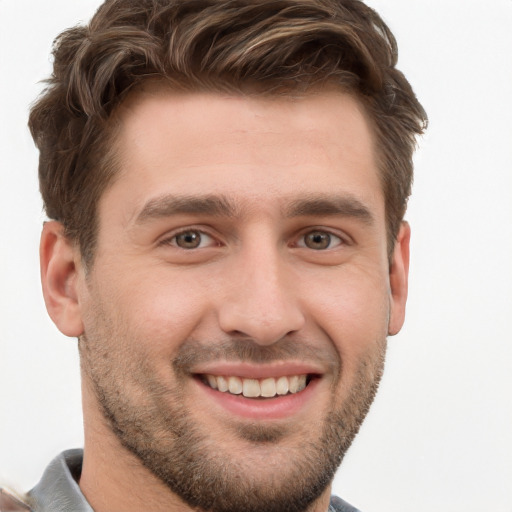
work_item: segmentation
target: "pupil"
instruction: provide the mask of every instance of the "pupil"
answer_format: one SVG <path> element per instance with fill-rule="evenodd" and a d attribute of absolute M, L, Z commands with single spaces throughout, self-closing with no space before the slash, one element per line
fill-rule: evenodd
<path fill-rule="evenodd" d="M 195 248 L 199 246 L 200 242 L 200 237 L 199 233 L 195 232 L 187 232 L 181 234 L 177 236 L 177 244 L 182 247 L 187 248 Z"/>
<path fill-rule="evenodd" d="M 306 245 L 311 248 L 316 250 L 328 248 L 330 244 L 330 237 L 328 234 L 319 232 L 314 232 L 307 235 L 306 240 Z"/>

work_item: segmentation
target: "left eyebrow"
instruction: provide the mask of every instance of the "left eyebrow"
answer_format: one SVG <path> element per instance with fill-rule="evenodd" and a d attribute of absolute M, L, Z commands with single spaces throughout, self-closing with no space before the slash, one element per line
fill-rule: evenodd
<path fill-rule="evenodd" d="M 324 216 L 336 216 L 347 217 L 357 219 L 371 226 L 375 221 L 374 217 L 369 208 L 358 199 L 349 195 L 343 196 L 330 196 L 308 197 L 292 201 L 285 210 L 285 217 L 315 216 L 319 217 Z"/>

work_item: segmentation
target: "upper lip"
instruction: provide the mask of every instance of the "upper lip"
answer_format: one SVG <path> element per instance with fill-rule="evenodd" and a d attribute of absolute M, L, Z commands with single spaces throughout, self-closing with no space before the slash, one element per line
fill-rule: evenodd
<path fill-rule="evenodd" d="M 257 364 L 241 362 L 214 362 L 202 365 L 192 369 L 191 373 L 195 374 L 221 376 L 235 376 L 250 379 L 276 378 L 284 376 L 303 375 L 310 375 L 312 374 L 319 375 L 324 373 L 323 369 L 311 363 L 283 361 L 267 364 Z"/>

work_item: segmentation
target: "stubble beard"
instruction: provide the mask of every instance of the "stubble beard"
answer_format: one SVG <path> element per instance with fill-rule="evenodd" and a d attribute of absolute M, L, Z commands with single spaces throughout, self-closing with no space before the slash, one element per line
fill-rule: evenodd
<path fill-rule="evenodd" d="M 175 494 L 193 509 L 215 512 L 308 512 L 331 482 L 335 473 L 358 431 L 376 394 L 383 370 L 387 340 L 376 341 L 378 348 L 359 362 L 356 379 L 346 400 L 333 408 L 315 421 L 322 424 L 318 436 L 312 436 L 306 427 L 300 442 L 289 442 L 290 434 L 294 440 L 297 434 L 284 427 L 272 427 L 248 423 L 240 424 L 221 435 L 235 437 L 247 446 L 243 453 L 227 453 L 222 448 L 222 441 L 212 436 L 208 425 L 198 423 L 184 406 L 182 372 L 178 370 L 176 384 L 172 390 L 157 382 L 151 368 L 147 368 L 139 361 L 126 368 L 112 368 L 105 351 L 101 354 L 102 340 L 97 338 L 92 342 L 83 335 L 79 342 L 82 370 L 91 384 L 105 419 L 124 447 L 132 453 Z M 144 391 L 151 397 L 151 402 L 142 406 L 131 399 L 124 386 L 127 374 L 145 385 Z M 254 343 L 251 352 L 255 355 L 259 349 Z M 233 346 L 241 346 L 238 340 Z"/>

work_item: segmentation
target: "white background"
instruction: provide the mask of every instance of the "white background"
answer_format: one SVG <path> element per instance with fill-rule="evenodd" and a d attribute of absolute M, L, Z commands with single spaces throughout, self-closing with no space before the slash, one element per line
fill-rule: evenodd
<path fill-rule="evenodd" d="M 394 31 L 400 46 L 400 68 L 404 70 L 429 114 L 431 125 L 416 159 L 416 181 L 407 217 L 413 226 L 412 257 L 408 317 L 401 335 L 391 339 L 386 373 L 377 401 L 335 480 L 334 491 L 366 512 L 425 512 L 435 510 L 451 512 L 512 512 L 512 127 L 512 0 L 372 0 L 371 5 L 377 8 Z M 28 106 L 42 88 L 39 83 L 50 71 L 49 54 L 53 38 L 65 28 L 88 19 L 98 5 L 98 0 L 0 0 L 0 479 L 23 490 L 34 485 L 47 462 L 62 449 L 82 445 L 81 416 L 76 341 L 62 336 L 46 316 L 38 279 L 38 237 L 43 217 L 36 176 L 37 155 L 26 127 Z"/>

